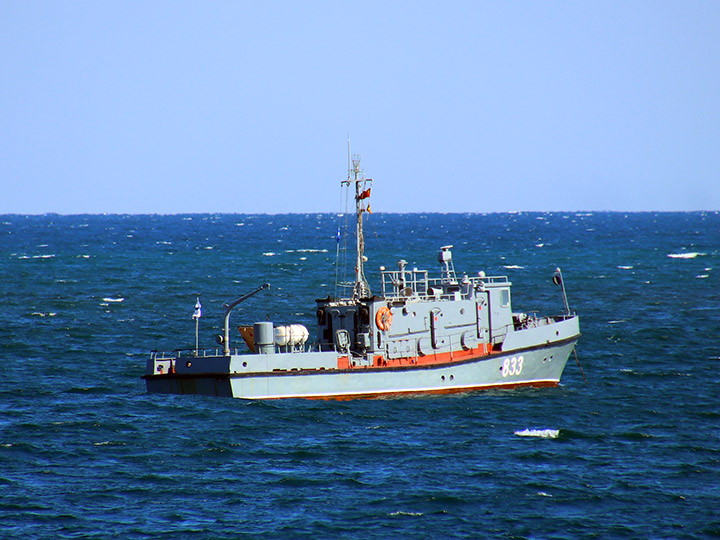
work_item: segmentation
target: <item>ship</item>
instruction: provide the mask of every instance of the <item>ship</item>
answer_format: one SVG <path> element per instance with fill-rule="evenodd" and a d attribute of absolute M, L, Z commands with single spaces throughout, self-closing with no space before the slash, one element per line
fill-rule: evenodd
<path fill-rule="evenodd" d="M 438 271 L 431 276 L 428 270 L 408 267 L 406 260 L 400 260 L 395 268 L 380 267 L 380 289 L 374 294 L 364 273 L 366 262 L 363 217 L 368 211 L 373 180 L 365 177 L 358 155 L 351 157 L 347 179 L 340 183 L 355 194 L 355 244 L 354 281 L 347 283 L 346 294 L 316 299 L 317 329 L 313 343 L 305 324 L 276 324 L 266 320 L 237 326 L 239 347 L 231 347 L 230 314 L 234 306 L 271 287 L 266 282 L 234 301 L 224 305 L 223 334 L 217 338 L 218 348 L 198 348 L 197 335 L 195 348 L 150 352 L 144 376 L 148 393 L 169 394 L 191 394 L 259 400 L 293 398 L 341 400 L 466 393 L 484 390 L 557 386 L 580 336 L 579 316 L 569 308 L 561 268 L 555 268 L 551 281 L 560 286 L 565 310 L 558 315 L 513 312 L 511 301 L 511 283 L 507 276 L 455 274 L 452 245 L 440 246 L 437 253 Z"/>

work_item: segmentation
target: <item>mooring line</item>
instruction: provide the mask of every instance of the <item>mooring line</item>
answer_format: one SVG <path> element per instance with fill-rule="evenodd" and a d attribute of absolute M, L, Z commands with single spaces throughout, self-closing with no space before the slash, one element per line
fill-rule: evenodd
<path fill-rule="evenodd" d="M 575 348 L 573 348 L 573 352 L 575 357 L 576 362 L 580 370 L 585 383 L 586 384 L 588 384 L 588 381 L 586 377 L 583 369 L 580 364 L 578 356 Z"/>

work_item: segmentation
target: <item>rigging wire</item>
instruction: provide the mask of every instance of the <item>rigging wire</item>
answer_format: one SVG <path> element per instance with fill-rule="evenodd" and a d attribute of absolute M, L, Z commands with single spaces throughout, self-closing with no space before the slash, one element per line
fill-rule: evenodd
<path fill-rule="evenodd" d="M 338 298 L 338 291 L 339 287 L 346 287 L 348 282 L 347 253 L 348 230 L 349 210 L 349 195 L 350 193 L 349 184 L 343 183 L 345 195 L 344 208 L 343 207 L 343 194 L 341 189 L 340 198 L 340 212 L 338 215 L 338 220 L 336 236 L 336 258 L 335 287 L 334 296 Z M 342 274 L 340 273 L 342 268 Z"/>

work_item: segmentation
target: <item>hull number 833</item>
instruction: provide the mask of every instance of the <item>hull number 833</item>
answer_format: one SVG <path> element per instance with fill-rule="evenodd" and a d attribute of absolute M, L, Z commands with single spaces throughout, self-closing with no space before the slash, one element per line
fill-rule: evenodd
<path fill-rule="evenodd" d="M 523 356 L 516 356 L 518 357 L 505 358 L 501 370 L 502 376 L 505 377 L 515 375 L 520 375 L 522 371 L 524 359 Z"/>

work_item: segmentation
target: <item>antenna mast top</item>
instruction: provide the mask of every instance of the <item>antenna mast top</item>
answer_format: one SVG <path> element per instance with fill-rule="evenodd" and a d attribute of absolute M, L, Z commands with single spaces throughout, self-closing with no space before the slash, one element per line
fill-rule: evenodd
<path fill-rule="evenodd" d="M 355 269 L 355 282 L 353 290 L 353 300 L 370 297 L 371 295 L 370 287 L 364 274 L 364 263 L 368 260 L 364 255 L 363 212 L 370 212 L 369 201 L 372 183 L 372 179 L 366 179 L 360 165 L 361 158 L 360 155 L 352 155 L 347 180 L 342 183 L 349 187 L 353 182 L 355 186 L 356 218 L 356 249 L 357 255 Z"/>

